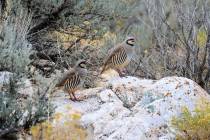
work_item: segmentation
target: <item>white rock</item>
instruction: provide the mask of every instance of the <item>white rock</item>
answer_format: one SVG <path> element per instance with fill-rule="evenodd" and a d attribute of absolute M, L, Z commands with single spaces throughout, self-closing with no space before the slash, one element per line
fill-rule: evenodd
<path fill-rule="evenodd" d="M 32 97 L 32 96 L 36 91 L 37 93 L 37 88 L 33 86 L 30 80 L 25 78 L 21 79 L 17 84 L 19 85 L 18 92 L 19 93 L 23 95 L 23 96 L 27 96 Z M 5 71 L 1 72 L 0 73 L 0 92 L 2 88 L 3 88 L 4 84 L 9 84 L 10 80 L 10 78 L 12 78 L 13 73 Z"/>
<path fill-rule="evenodd" d="M 77 91 L 76 95 L 80 98 L 85 97 L 84 101 L 78 102 L 73 102 L 64 96 L 66 93 L 60 91 L 55 94 L 59 97 L 52 98 L 53 102 L 57 107 L 56 112 L 63 112 L 64 114 L 68 111 L 64 108 L 68 105 L 72 107 L 71 111 L 75 110 L 82 113 L 81 124 L 87 128 L 92 128 L 93 134 L 95 140 L 150 140 L 154 140 L 158 139 L 162 140 L 169 139 L 174 139 L 174 134 L 171 133 L 170 123 L 172 116 L 176 116 L 180 115 L 182 107 L 187 107 L 191 110 L 193 110 L 200 99 L 203 98 L 210 100 L 210 96 L 199 86 L 191 80 L 181 77 L 168 77 L 155 81 L 154 80 L 140 79 L 133 77 L 126 77 L 122 78 L 118 77 L 114 77 L 111 79 L 107 79 L 103 87 Z"/>
<path fill-rule="evenodd" d="M 0 85 L 1 85 L 5 83 L 9 83 L 9 81 L 12 75 L 12 73 L 7 71 L 4 71 L 0 72 Z"/>
<path fill-rule="evenodd" d="M 21 85 L 18 90 L 18 93 L 22 95 L 22 96 L 31 97 L 35 96 L 35 92 L 37 95 L 37 88 L 36 87 L 32 85 L 31 81 L 28 79 L 22 79 L 22 81 L 17 84 L 20 84 Z"/>

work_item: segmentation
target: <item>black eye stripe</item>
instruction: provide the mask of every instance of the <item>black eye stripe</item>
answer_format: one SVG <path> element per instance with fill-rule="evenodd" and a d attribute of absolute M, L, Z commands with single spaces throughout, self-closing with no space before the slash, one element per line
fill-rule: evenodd
<path fill-rule="evenodd" d="M 128 39 L 128 41 L 136 41 L 133 39 Z"/>
<path fill-rule="evenodd" d="M 131 40 L 127 40 L 126 43 L 127 44 L 131 46 L 134 46 L 135 41 L 133 40 L 135 39 L 129 39 Z M 130 42 L 131 41 L 133 42 Z"/>
<path fill-rule="evenodd" d="M 79 64 L 86 64 L 86 62 L 84 61 Z"/>
<path fill-rule="evenodd" d="M 81 68 L 85 68 L 86 63 L 85 62 L 81 62 L 79 65 Z"/>

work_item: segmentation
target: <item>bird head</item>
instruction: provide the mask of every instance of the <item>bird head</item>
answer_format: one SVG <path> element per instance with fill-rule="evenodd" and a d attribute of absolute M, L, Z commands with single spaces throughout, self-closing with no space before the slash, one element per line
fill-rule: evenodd
<path fill-rule="evenodd" d="M 82 76 L 85 76 L 87 73 L 87 61 L 82 59 L 78 61 L 77 62 L 75 66 L 75 70 Z"/>
<path fill-rule="evenodd" d="M 135 42 L 135 38 L 130 36 L 128 37 L 127 37 L 125 41 L 127 45 L 132 46 L 134 46 Z"/>

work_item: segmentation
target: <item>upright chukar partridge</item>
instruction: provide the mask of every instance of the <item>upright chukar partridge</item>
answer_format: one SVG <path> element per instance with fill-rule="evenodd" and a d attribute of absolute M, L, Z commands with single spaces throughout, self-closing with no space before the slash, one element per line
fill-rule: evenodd
<path fill-rule="evenodd" d="M 102 73 L 108 69 L 111 68 L 117 70 L 120 76 L 121 76 L 123 75 L 122 71 L 124 67 L 128 65 L 132 58 L 134 54 L 135 45 L 134 47 L 135 40 L 134 37 L 127 37 L 126 40 L 121 43 L 117 45 L 108 52 L 109 53 L 104 62 L 101 73 Z"/>
<path fill-rule="evenodd" d="M 56 87 L 63 87 L 64 91 L 68 92 L 71 100 L 74 101 L 78 101 L 78 100 L 75 96 L 75 94 L 74 94 L 77 89 L 78 91 L 78 89 L 82 84 L 83 86 L 85 76 L 87 75 L 87 71 L 86 66 L 87 62 L 84 60 L 79 60 L 74 67 L 66 72 L 63 76 L 64 77 L 61 77 L 56 85 Z M 73 95 L 73 99 L 72 97 Z"/>

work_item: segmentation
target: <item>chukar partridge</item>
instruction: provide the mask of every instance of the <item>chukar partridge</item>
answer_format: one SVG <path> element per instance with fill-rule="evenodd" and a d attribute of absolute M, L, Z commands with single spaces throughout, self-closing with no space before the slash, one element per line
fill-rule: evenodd
<path fill-rule="evenodd" d="M 86 66 L 87 62 L 84 60 L 79 60 L 74 67 L 66 72 L 63 76 L 64 77 L 61 77 L 56 85 L 56 87 L 63 87 L 64 91 L 68 92 L 71 100 L 74 101 L 78 101 L 78 100 L 75 95 L 76 94 L 74 94 L 77 89 L 78 91 L 78 89 L 82 84 L 83 86 L 85 76 L 87 75 L 87 71 Z M 72 97 L 73 95 L 73 99 Z"/>
<path fill-rule="evenodd" d="M 134 54 L 135 45 L 134 47 L 135 40 L 134 37 L 127 37 L 126 40 L 121 43 L 117 45 L 108 52 L 109 54 L 106 58 L 102 67 L 102 69 L 101 73 L 102 73 L 107 70 L 107 69 L 112 68 L 118 71 L 119 75 L 121 76 L 123 75 L 122 70 L 124 67 L 128 65 L 132 58 Z"/>

